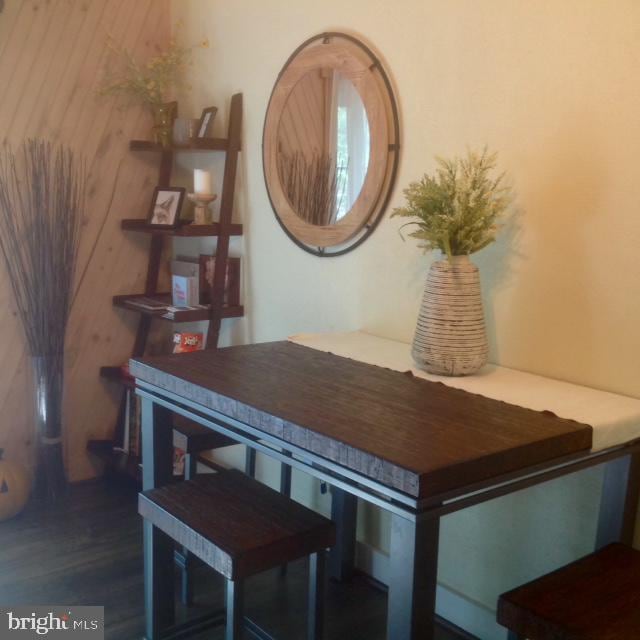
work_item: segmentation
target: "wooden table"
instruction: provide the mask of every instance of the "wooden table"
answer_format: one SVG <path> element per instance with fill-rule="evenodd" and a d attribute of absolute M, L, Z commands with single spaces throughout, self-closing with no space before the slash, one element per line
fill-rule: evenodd
<path fill-rule="evenodd" d="M 392 640 L 429 639 L 433 637 L 440 516 L 594 465 L 609 462 L 599 526 L 598 546 L 620 539 L 630 541 L 638 498 L 640 466 L 637 443 L 592 453 L 592 427 L 546 413 L 534 411 L 413 377 L 286 342 L 275 342 L 188 354 L 133 360 L 130 367 L 142 399 L 143 484 L 146 490 L 167 482 L 171 475 L 171 412 L 179 413 L 252 448 L 332 484 L 339 508 L 350 514 L 358 497 L 391 512 L 390 568 L 387 637 Z M 171 546 L 163 535 L 145 523 L 145 587 L 148 640 L 157 640 L 172 618 Z M 343 539 L 334 552 L 334 564 L 348 563 L 350 529 L 342 526 Z M 151 590 L 154 581 L 163 588 Z"/>

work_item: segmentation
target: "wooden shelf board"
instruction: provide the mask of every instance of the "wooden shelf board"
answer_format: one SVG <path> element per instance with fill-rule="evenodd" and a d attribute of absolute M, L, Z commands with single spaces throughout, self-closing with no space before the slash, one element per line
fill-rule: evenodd
<path fill-rule="evenodd" d="M 129 388 L 135 388 L 135 382 L 132 377 L 125 375 L 120 366 L 104 366 L 100 368 L 100 377 L 109 380 L 117 382 Z"/>
<path fill-rule="evenodd" d="M 115 449 L 111 440 L 89 440 L 87 443 L 87 451 L 104 461 L 118 475 L 130 478 L 137 481 L 141 481 L 141 469 L 140 458 L 118 449 Z"/>
<path fill-rule="evenodd" d="M 87 451 L 99 457 L 104 459 L 112 457 L 113 453 L 113 444 L 112 440 L 94 440 L 96 439 L 87 441 Z"/>
<path fill-rule="evenodd" d="M 137 312 L 144 315 L 148 315 L 159 319 L 177 323 L 184 322 L 206 321 L 210 319 L 210 306 L 206 305 L 198 309 L 192 309 L 178 310 L 171 315 L 157 311 L 142 309 L 131 302 L 137 298 L 146 297 L 171 305 L 171 293 L 163 293 L 150 296 L 143 294 L 134 294 L 114 296 L 113 301 L 114 306 Z M 224 318 L 231 318 L 242 317 L 244 314 L 244 309 L 242 305 L 228 306 L 223 307 L 221 317 Z"/>
<path fill-rule="evenodd" d="M 202 138 L 200 139 L 191 139 L 188 144 L 176 144 L 169 147 L 163 147 L 159 144 L 151 141 L 141 140 L 131 140 L 129 146 L 130 150 L 135 151 L 146 151 L 155 152 L 170 151 L 174 152 L 187 151 L 227 151 L 229 143 L 227 138 Z"/>
<path fill-rule="evenodd" d="M 148 224 L 146 219 L 125 219 L 121 221 L 121 228 L 124 230 L 168 236 L 193 237 L 214 237 L 220 235 L 221 225 L 217 223 L 203 225 L 187 224 L 181 226 L 174 229 L 159 228 Z M 228 236 L 241 236 L 243 232 L 243 228 L 242 224 L 229 224 Z"/>

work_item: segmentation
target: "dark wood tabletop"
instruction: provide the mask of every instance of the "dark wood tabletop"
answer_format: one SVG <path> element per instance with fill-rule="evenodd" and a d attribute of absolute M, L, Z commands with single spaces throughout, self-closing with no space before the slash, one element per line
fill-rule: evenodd
<path fill-rule="evenodd" d="M 592 448 L 592 427 L 557 417 L 551 413 L 534 411 L 425 380 L 287 342 L 272 342 L 184 354 L 134 359 L 129 366 L 134 377 L 219 412 L 331 460 L 391 487 L 416 497 L 428 497 Z"/>

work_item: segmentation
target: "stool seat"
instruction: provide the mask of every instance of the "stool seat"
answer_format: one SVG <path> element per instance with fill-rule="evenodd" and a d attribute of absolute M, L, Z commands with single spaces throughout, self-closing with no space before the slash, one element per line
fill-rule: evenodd
<path fill-rule="evenodd" d="M 331 521 L 236 470 L 231 470 L 213 474 L 202 474 L 189 481 L 168 485 L 139 494 L 139 512 L 144 518 L 228 579 L 237 580 L 323 550 L 335 543 L 335 527 Z"/>
<path fill-rule="evenodd" d="M 519 637 L 532 640 L 630 640 L 640 637 L 640 552 L 621 544 L 612 544 L 597 552 L 500 596 L 498 606 L 497 621 Z"/>

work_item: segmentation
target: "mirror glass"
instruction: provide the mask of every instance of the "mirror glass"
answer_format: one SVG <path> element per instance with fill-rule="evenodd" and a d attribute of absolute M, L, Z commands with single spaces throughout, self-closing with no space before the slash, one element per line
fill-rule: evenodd
<path fill-rule="evenodd" d="M 370 130 L 365 106 L 359 93 L 352 81 L 338 70 L 324 67 L 314 69 L 302 76 L 287 97 L 279 124 L 277 138 L 277 168 L 284 192 L 294 212 L 306 222 L 315 225 L 331 225 L 341 220 L 351 209 L 361 191 L 368 170 L 370 155 Z"/>

